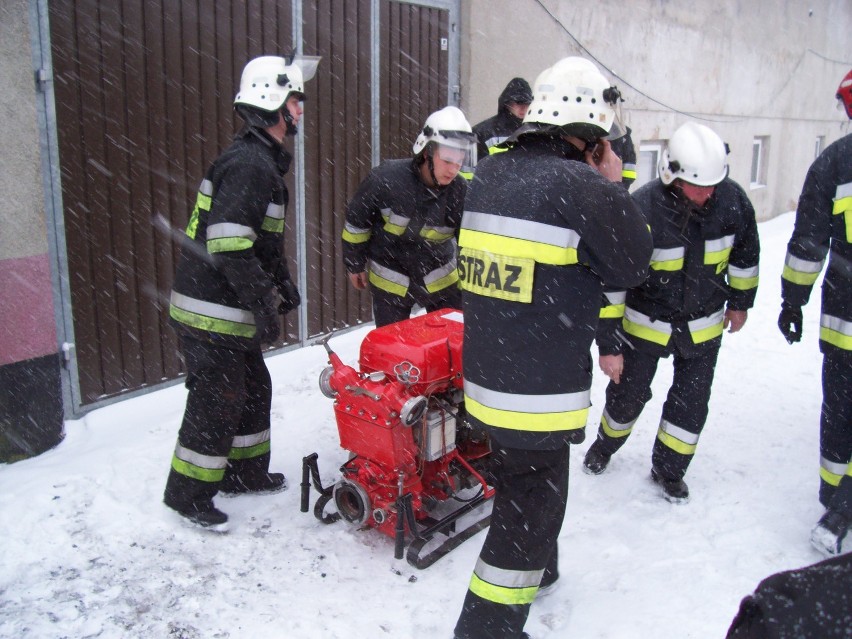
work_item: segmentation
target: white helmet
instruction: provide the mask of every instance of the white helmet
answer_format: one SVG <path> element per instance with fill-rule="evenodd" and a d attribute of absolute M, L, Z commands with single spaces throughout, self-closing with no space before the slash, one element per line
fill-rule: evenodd
<path fill-rule="evenodd" d="M 316 57 L 302 57 L 291 59 L 275 56 L 263 56 L 251 60 L 245 67 L 242 73 L 239 91 L 234 100 L 234 105 L 245 105 L 269 112 L 277 112 L 285 103 L 291 94 L 297 93 L 301 101 L 305 98 L 304 82 L 313 77 L 320 58 Z"/>
<path fill-rule="evenodd" d="M 471 126 L 460 109 L 454 106 L 446 106 L 428 116 L 421 131 L 415 141 L 413 147 L 413 152 L 415 156 L 419 155 L 427 146 L 431 142 L 468 151 L 476 145 L 476 138 Z"/>
<path fill-rule="evenodd" d="M 660 178 L 664 184 L 669 185 L 676 179 L 680 179 L 691 184 L 699 186 L 712 186 L 718 184 L 726 177 L 728 170 L 726 145 L 716 133 L 706 126 L 688 121 L 675 131 L 660 158 L 658 169 Z"/>
<path fill-rule="evenodd" d="M 525 133 L 557 127 L 564 133 L 587 139 L 594 139 L 606 136 L 610 131 L 616 118 L 615 105 L 620 95 L 592 62 L 580 57 L 566 57 L 538 75 L 533 87 L 533 99 L 524 118 Z"/>

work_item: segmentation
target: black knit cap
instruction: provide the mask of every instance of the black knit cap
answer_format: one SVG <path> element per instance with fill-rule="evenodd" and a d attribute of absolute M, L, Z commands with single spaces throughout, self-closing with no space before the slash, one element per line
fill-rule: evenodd
<path fill-rule="evenodd" d="M 531 88 L 528 82 L 524 78 L 516 77 L 509 82 L 501 94 L 499 101 L 501 105 L 511 102 L 515 102 L 521 104 L 528 104 L 532 102 L 533 96 Z"/>

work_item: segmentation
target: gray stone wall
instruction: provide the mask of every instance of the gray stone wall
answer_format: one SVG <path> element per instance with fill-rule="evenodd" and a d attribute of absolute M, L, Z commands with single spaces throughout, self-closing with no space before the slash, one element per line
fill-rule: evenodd
<path fill-rule="evenodd" d="M 37 122 L 35 88 L 32 64 L 28 0 L 0 0 L 0 85 L 3 89 L 0 93 L 0 160 L 0 246 L 0 260 L 47 254 L 47 244 Z"/>

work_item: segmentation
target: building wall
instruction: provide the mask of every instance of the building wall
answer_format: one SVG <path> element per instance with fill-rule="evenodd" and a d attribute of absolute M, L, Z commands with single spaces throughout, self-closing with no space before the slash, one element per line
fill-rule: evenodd
<path fill-rule="evenodd" d="M 495 113 L 498 94 L 512 77 L 524 76 L 532 85 L 537 74 L 564 56 L 579 55 L 594 60 L 624 95 L 623 112 L 637 146 L 647 140 L 665 140 L 682 123 L 692 118 L 716 130 L 731 147 L 731 177 L 747 189 L 761 220 L 794 209 L 808 166 L 813 161 L 816 136 L 825 136 L 827 144 L 851 131 L 847 117 L 835 108 L 834 93 L 841 79 L 852 66 L 852 4 L 845 0 L 826 0 L 816 3 L 799 0 L 740 0 L 723 3 L 713 0 L 680 3 L 667 0 L 598 0 L 590 4 L 560 0 L 470 0 L 462 4 L 462 106 L 473 124 Z M 750 187 L 753 137 L 767 136 L 768 146 L 765 187 Z M 523 20 L 506 18 L 523 15 Z"/>
<path fill-rule="evenodd" d="M 4 89 L 0 94 L 0 112 L 3 122 L 0 132 L 0 146 L 3 156 L 0 180 L 0 292 L 3 302 L 0 306 L 0 365 L 47 354 L 56 351 L 55 322 L 53 312 L 39 149 L 34 81 L 30 51 L 29 21 L 26 0 L 4 0 L 0 6 L 0 84 Z"/>
<path fill-rule="evenodd" d="M 0 5 L 0 87 L 0 116 L 4 122 L 0 130 L 0 261 L 0 463 L 40 452 L 58 442 L 62 432 L 62 413 L 58 350 L 40 160 L 35 90 L 30 38 L 30 25 L 27 0 L 1 0 Z"/>

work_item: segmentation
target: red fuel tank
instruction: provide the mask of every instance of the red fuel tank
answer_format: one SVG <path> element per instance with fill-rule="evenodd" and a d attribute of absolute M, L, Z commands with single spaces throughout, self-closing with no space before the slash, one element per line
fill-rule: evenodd
<path fill-rule="evenodd" d="M 414 394 L 428 395 L 442 388 L 454 387 L 459 389 L 463 388 L 462 369 L 463 315 L 459 310 L 443 309 L 373 330 L 366 336 L 361 345 L 359 362 L 360 370 L 366 373 L 378 371 L 411 387 L 410 391 Z"/>

